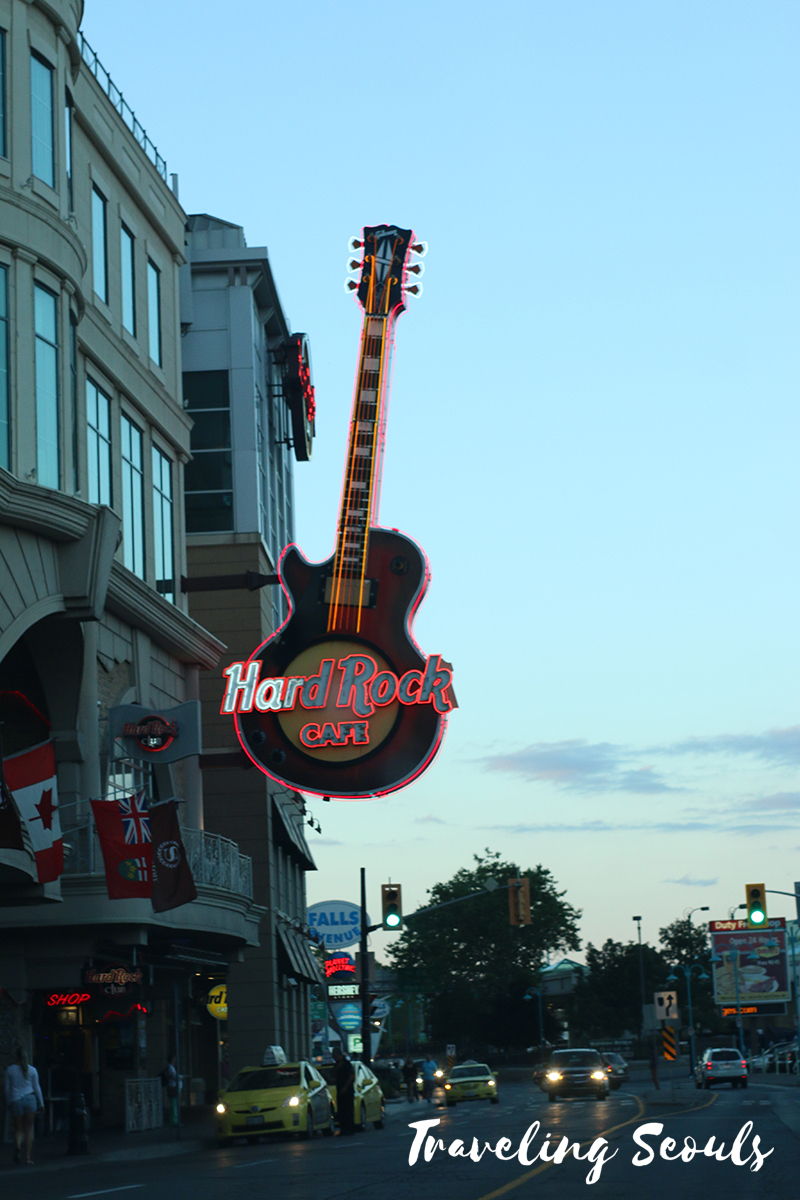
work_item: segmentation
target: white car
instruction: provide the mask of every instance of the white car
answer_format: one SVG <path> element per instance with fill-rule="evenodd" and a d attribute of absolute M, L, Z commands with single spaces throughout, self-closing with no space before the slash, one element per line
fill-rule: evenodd
<path fill-rule="evenodd" d="M 695 1082 L 698 1089 L 708 1089 L 715 1083 L 730 1082 L 732 1088 L 747 1087 L 748 1065 L 738 1050 L 727 1048 L 708 1049 L 695 1067 Z"/>

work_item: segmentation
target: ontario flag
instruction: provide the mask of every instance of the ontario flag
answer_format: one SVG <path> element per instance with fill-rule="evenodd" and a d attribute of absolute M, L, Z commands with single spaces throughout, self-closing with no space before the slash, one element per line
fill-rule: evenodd
<path fill-rule="evenodd" d="M 14 798 L 23 827 L 29 832 L 37 866 L 39 884 L 54 881 L 62 874 L 64 864 L 63 845 L 58 808 L 58 794 L 53 743 L 46 741 L 28 750 L 6 758 L 4 762 L 6 783 Z"/>
<path fill-rule="evenodd" d="M 91 804 L 103 855 L 109 899 L 148 898 L 152 893 L 152 846 L 146 794 L 142 791 L 129 797 L 118 800 L 92 800 Z"/>

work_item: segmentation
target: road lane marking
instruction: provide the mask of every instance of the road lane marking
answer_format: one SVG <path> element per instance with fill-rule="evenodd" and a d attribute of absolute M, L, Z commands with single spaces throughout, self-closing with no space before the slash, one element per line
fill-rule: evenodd
<path fill-rule="evenodd" d="M 129 1185 L 124 1185 L 90 1192 L 74 1194 L 68 1197 L 67 1200 L 84 1200 L 84 1198 L 97 1196 L 131 1189 L 144 1187 L 144 1184 L 133 1184 Z"/>

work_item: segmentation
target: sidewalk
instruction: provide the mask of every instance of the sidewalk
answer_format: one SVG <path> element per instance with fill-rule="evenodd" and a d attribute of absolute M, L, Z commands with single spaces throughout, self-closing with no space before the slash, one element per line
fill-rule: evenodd
<path fill-rule="evenodd" d="M 68 1135 L 64 1132 L 38 1138 L 33 1145 L 34 1170 L 62 1170 L 71 1166 L 85 1165 L 93 1161 L 117 1162 L 158 1158 L 195 1152 L 215 1143 L 212 1106 L 189 1109 L 182 1114 L 181 1137 L 177 1140 L 175 1127 L 165 1126 L 153 1130 L 127 1134 L 118 1128 L 110 1129 L 95 1128 L 89 1131 L 89 1155 L 67 1155 Z M 32 1171 L 16 1164 L 12 1161 L 14 1143 L 5 1142 L 0 1144 L 0 1176 L 5 1177 L 8 1172 Z"/>

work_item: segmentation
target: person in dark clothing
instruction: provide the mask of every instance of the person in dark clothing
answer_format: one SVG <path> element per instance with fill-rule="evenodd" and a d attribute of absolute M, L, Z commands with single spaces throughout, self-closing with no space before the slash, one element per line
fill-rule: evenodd
<path fill-rule="evenodd" d="M 335 1064 L 334 1071 L 334 1080 L 337 1091 L 337 1110 L 341 1135 L 349 1135 L 355 1133 L 354 1102 L 354 1094 L 355 1072 L 352 1062 L 337 1048 L 332 1051 Z"/>
<path fill-rule="evenodd" d="M 408 1102 L 411 1103 L 417 1100 L 417 1069 L 410 1055 L 406 1060 L 402 1068 L 403 1078 L 406 1089 Z"/>

